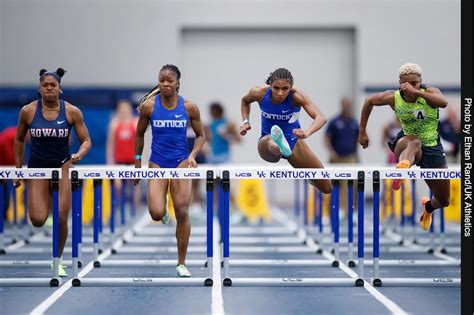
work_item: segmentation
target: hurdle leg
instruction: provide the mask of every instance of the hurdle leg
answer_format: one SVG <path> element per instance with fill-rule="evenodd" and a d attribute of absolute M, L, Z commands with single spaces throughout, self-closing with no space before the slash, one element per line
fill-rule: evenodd
<path fill-rule="evenodd" d="M 51 182 L 53 214 L 53 277 L 50 282 L 50 286 L 58 286 L 61 282 L 59 275 L 59 172 L 54 170 Z"/>
<path fill-rule="evenodd" d="M 353 182 L 352 180 L 348 180 L 348 206 L 347 204 L 348 210 L 348 266 L 351 267 L 355 267 L 355 263 L 353 259 L 353 211 L 354 207 L 353 202 Z"/>
<path fill-rule="evenodd" d="M 229 210 L 229 193 L 230 189 L 229 172 L 227 171 L 223 171 L 222 176 L 223 203 L 223 217 L 222 219 L 224 224 L 223 233 L 224 231 L 223 240 L 223 276 L 224 274 L 223 285 L 226 286 L 231 286 L 232 284 L 229 273 L 229 240 L 230 236 L 229 215 L 230 215 Z"/>
<path fill-rule="evenodd" d="M 73 279 L 77 279 L 78 275 L 78 262 L 79 264 L 78 255 L 78 223 L 79 225 L 78 218 L 78 205 L 79 207 L 78 198 L 78 188 L 79 184 L 78 175 L 77 171 L 71 171 L 71 179 L 72 201 L 72 255 L 73 275 Z"/>
<path fill-rule="evenodd" d="M 357 186 L 358 188 L 358 278 L 355 282 L 356 286 L 364 286 L 364 279 L 363 281 L 364 274 L 364 194 L 365 174 L 363 171 L 359 171 L 358 174 Z"/>
<path fill-rule="evenodd" d="M 332 264 L 333 267 L 338 267 L 339 265 L 339 260 L 340 256 L 339 251 L 339 196 L 339 190 L 340 184 L 339 180 L 335 180 L 333 183 L 333 189 L 334 197 L 332 200 L 332 207 L 331 207 L 333 215 L 332 214 L 333 219 L 334 237 L 334 253 L 335 259 Z"/>
<path fill-rule="evenodd" d="M 4 226 L 5 220 L 4 221 L 5 212 L 5 208 L 4 210 L 5 204 L 4 198 L 5 188 L 5 184 L 0 184 L 0 254 L 2 255 L 6 254 L 5 248 L 4 233 Z"/>
<path fill-rule="evenodd" d="M 101 179 L 94 179 L 94 220 L 93 218 L 94 224 L 93 238 L 94 240 L 93 248 L 94 262 L 94 267 L 100 267 L 100 263 L 98 260 L 99 252 L 100 224 L 99 219 L 100 221 L 100 203 L 101 203 L 99 191 L 101 183 Z"/>
<path fill-rule="evenodd" d="M 445 213 L 444 208 L 441 208 L 440 211 L 440 252 L 444 254 L 447 254 L 447 250 L 445 246 Z"/>
<path fill-rule="evenodd" d="M 207 236 L 206 240 L 207 244 L 207 259 L 206 266 L 208 269 L 208 277 L 205 281 L 206 286 L 213 286 L 213 211 L 214 213 L 213 207 L 214 197 L 213 199 L 214 181 L 214 171 L 207 171 L 206 186 L 206 203 L 207 209 L 206 228 L 207 228 L 206 232 Z"/>
<path fill-rule="evenodd" d="M 372 176 L 373 178 L 373 280 L 372 282 L 374 286 L 381 286 L 381 281 L 379 278 L 379 213 L 380 209 L 379 206 L 380 200 L 379 202 L 380 182 L 380 175 L 378 171 L 374 171 Z M 403 218 L 403 213 L 401 213 L 401 214 Z"/>

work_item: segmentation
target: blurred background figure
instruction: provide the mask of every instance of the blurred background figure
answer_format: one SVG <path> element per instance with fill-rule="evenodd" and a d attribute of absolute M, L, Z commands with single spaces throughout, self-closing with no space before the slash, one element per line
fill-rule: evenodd
<path fill-rule="evenodd" d="M 340 113 L 329 121 L 325 136 L 325 144 L 330 155 L 329 163 L 346 164 L 354 164 L 358 162 L 357 149 L 357 142 L 359 130 L 358 123 L 354 117 L 353 108 L 353 101 L 347 97 L 342 97 L 340 105 L 341 110 Z M 342 213 L 347 217 L 347 181 L 341 181 L 340 190 L 340 208 Z M 355 201 L 356 194 L 354 196 L 354 203 Z"/>
<path fill-rule="evenodd" d="M 231 161 L 231 146 L 235 143 L 240 143 L 241 138 L 235 123 L 227 119 L 225 115 L 224 108 L 218 101 L 210 104 L 209 109 L 210 111 L 211 121 L 206 131 L 206 136 L 209 143 L 210 149 L 208 163 L 216 165 L 230 163 Z M 242 220 L 242 216 L 236 204 L 235 198 L 234 194 L 230 193 L 230 223 L 233 224 L 240 222 Z"/>
<path fill-rule="evenodd" d="M 394 116 L 394 117 L 390 122 L 385 125 L 383 129 L 382 140 L 382 146 L 385 150 L 387 154 L 387 163 L 391 165 L 395 165 L 398 161 L 398 160 L 395 154 L 390 149 L 387 143 L 395 139 L 396 139 L 397 135 L 401 130 L 401 125 L 399 120 L 398 117 Z"/>
<path fill-rule="evenodd" d="M 461 134 L 460 105 L 450 104 L 448 106 L 448 114 L 446 118 L 440 121 L 439 128 L 439 134 L 441 138 L 442 142 L 447 158 L 448 163 L 460 163 L 460 156 L 459 152 L 460 150 Z"/>
<path fill-rule="evenodd" d="M 16 132 L 17 126 L 10 126 L 0 131 L 0 165 L 7 166 L 15 166 L 14 153 L 14 141 L 16 136 Z"/>
<path fill-rule="evenodd" d="M 108 130 L 106 149 L 106 160 L 108 165 L 134 165 L 134 145 L 137 123 L 137 119 L 133 114 L 133 108 L 130 101 L 124 99 L 119 101 L 118 101 L 116 109 L 111 119 Z M 133 198 L 137 209 L 140 205 L 140 188 L 139 184 L 134 190 L 134 194 Z M 122 181 L 115 180 L 114 185 L 117 192 L 117 196 L 119 196 L 121 189 Z M 130 182 L 130 187 L 133 187 L 132 183 Z"/>
<path fill-rule="evenodd" d="M 15 141 L 17 126 L 10 126 L 0 131 L 0 166 L 15 166 L 14 151 L 14 139 Z M 7 217 L 7 210 L 9 206 L 10 196 L 10 190 L 6 184 L 8 182 L 6 181 L 0 181 L 0 185 L 4 185 L 3 194 L 0 198 L 4 198 L 3 209 L 3 213 L 5 220 Z"/>
<path fill-rule="evenodd" d="M 208 128 L 206 135 L 210 145 L 210 152 L 209 163 L 214 164 L 222 164 L 231 162 L 230 150 L 232 143 L 237 143 L 241 141 L 236 125 L 225 117 L 223 106 L 220 103 L 216 102 L 211 104 L 209 108 L 210 110 L 211 122 Z"/>

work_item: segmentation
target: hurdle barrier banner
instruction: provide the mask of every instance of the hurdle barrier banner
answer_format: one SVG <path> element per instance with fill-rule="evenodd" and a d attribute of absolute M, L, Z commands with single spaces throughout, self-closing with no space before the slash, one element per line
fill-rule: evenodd
<path fill-rule="evenodd" d="M 52 247 L 52 255 L 53 273 L 51 278 L 0 278 L 0 286 L 51 286 L 56 287 L 61 284 L 61 280 L 59 277 L 59 181 L 62 176 L 62 172 L 60 168 L 46 169 L 28 169 L 24 168 L 20 169 L 16 168 L 0 168 L 0 179 L 51 179 L 53 223 Z"/>

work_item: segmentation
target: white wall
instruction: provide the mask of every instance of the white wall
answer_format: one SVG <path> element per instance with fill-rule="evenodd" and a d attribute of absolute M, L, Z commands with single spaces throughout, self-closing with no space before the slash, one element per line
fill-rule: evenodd
<path fill-rule="evenodd" d="M 69 71 L 64 85 L 124 85 L 151 86 L 155 83 L 158 70 L 165 63 L 187 64 L 190 60 L 183 60 L 182 29 L 220 29 L 224 28 L 243 29 L 292 29 L 355 28 L 355 68 L 356 104 L 360 105 L 365 95 L 361 92 L 367 85 L 395 85 L 397 81 L 397 69 L 404 62 L 411 61 L 419 63 L 424 71 L 424 82 L 436 85 L 460 85 L 460 1 L 452 0 L 364 0 L 360 1 L 344 0 L 327 1 L 253 0 L 150 1 L 144 0 L 115 1 L 107 0 L 42 0 L 2 0 L 0 8 L 0 85 L 36 85 L 38 69 L 44 67 L 52 69 L 61 65 Z M 369 127 L 373 145 L 362 153 L 362 161 L 368 163 L 380 163 L 383 154 L 379 138 L 381 127 L 391 114 L 387 107 L 374 112 Z M 332 112 L 333 103 L 320 104 L 323 112 Z M 247 84 L 259 83 L 265 77 L 253 77 Z M 456 95 L 450 97 L 455 101 L 459 99 Z M 328 73 L 328 80 L 335 79 Z M 194 95 L 185 95 L 192 100 Z M 318 147 L 314 150 L 324 150 Z"/>

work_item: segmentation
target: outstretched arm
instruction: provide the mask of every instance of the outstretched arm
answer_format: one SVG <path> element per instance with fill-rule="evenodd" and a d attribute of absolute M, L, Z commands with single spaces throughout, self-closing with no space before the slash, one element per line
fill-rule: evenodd
<path fill-rule="evenodd" d="M 141 168 L 141 156 L 143 151 L 144 143 L 144 136 L 149 123 L 150 119 L 154 106 L 154 98 L 145 101 L 140 107 L 139 112 L 139 117 L 137 123 L 135 139 L 135 159 L 134 157 L 135 163 L 135 168 Z M 135 180 L 135 184 L 137 184 L 139 180 Z"/>
<path fill-rule="evenodd" d="M 71 155 L 71 160 L 73 163 L 77 163 L 81 161 L 84 156 L 88 153 L 91 147 L 91 140 L 89 135 L 88 130 L 84 122 L 84 119 L 81 111 L 77 107 L 70 105 L 70 109 L 72 109 L 68 111 L 72 113 L 72 124 L 75 130 L 77 136 L 80 142 L 80 146 L 77 153 Z"/>
<path fill-rule="evenodd" d="M 250 108 L 251 103 L 257 101 L 261 101 L 262 98 L 265 92 L 267 87 L 254 87 L 242 98 L 241 103 L 241 112 L 243 124 L 240 127 L 240 133 L 243 137 L 251 128 L 249 120 L 250 111 L 251 107 Z"/>
<path fill-rule="evenodd" d="M 367 124 L 371 113 L 374 106 L 381 106 L 388 105 L 394 108 L 394 91 L 389 90 L 389 91 L 382 92 L 370 95 L 366 98 L 362 107 L 360 122 L 359 131 L 359 135 L 358 140 L 361 145 L 364 149 L 368 147 L 369 139 L 366 130 Z"/>
<path fill-rule="evenodd" d="M 200 112 L 198 106 L 192 102 L 186 101 L 185 105 L 189 118 L 192 128 L 196 135 L 193 148 L 188 157 L 189 166 L 194 168 L 198 166 L 195 160 L 196 157 L 203 148 L 205 140 L 204 130 L 200 116 Z"/>
<path fill-rule="evenodd" d="M 297 129 L 293 130 L 294 135 L 301 139 L 304 139 L 310 136 L 314 133 L 322 128 L 326 124 L 327 120 L 323 113 L 319 109 L 313 102 L 306 93 L 299 89 L 293 87 L 294 92 L 293 96 L 293 100 L 295 104 L 300 105 L 308 114 L 313 120 L 313 121 L 305 132 L 301 129 Z"/>

